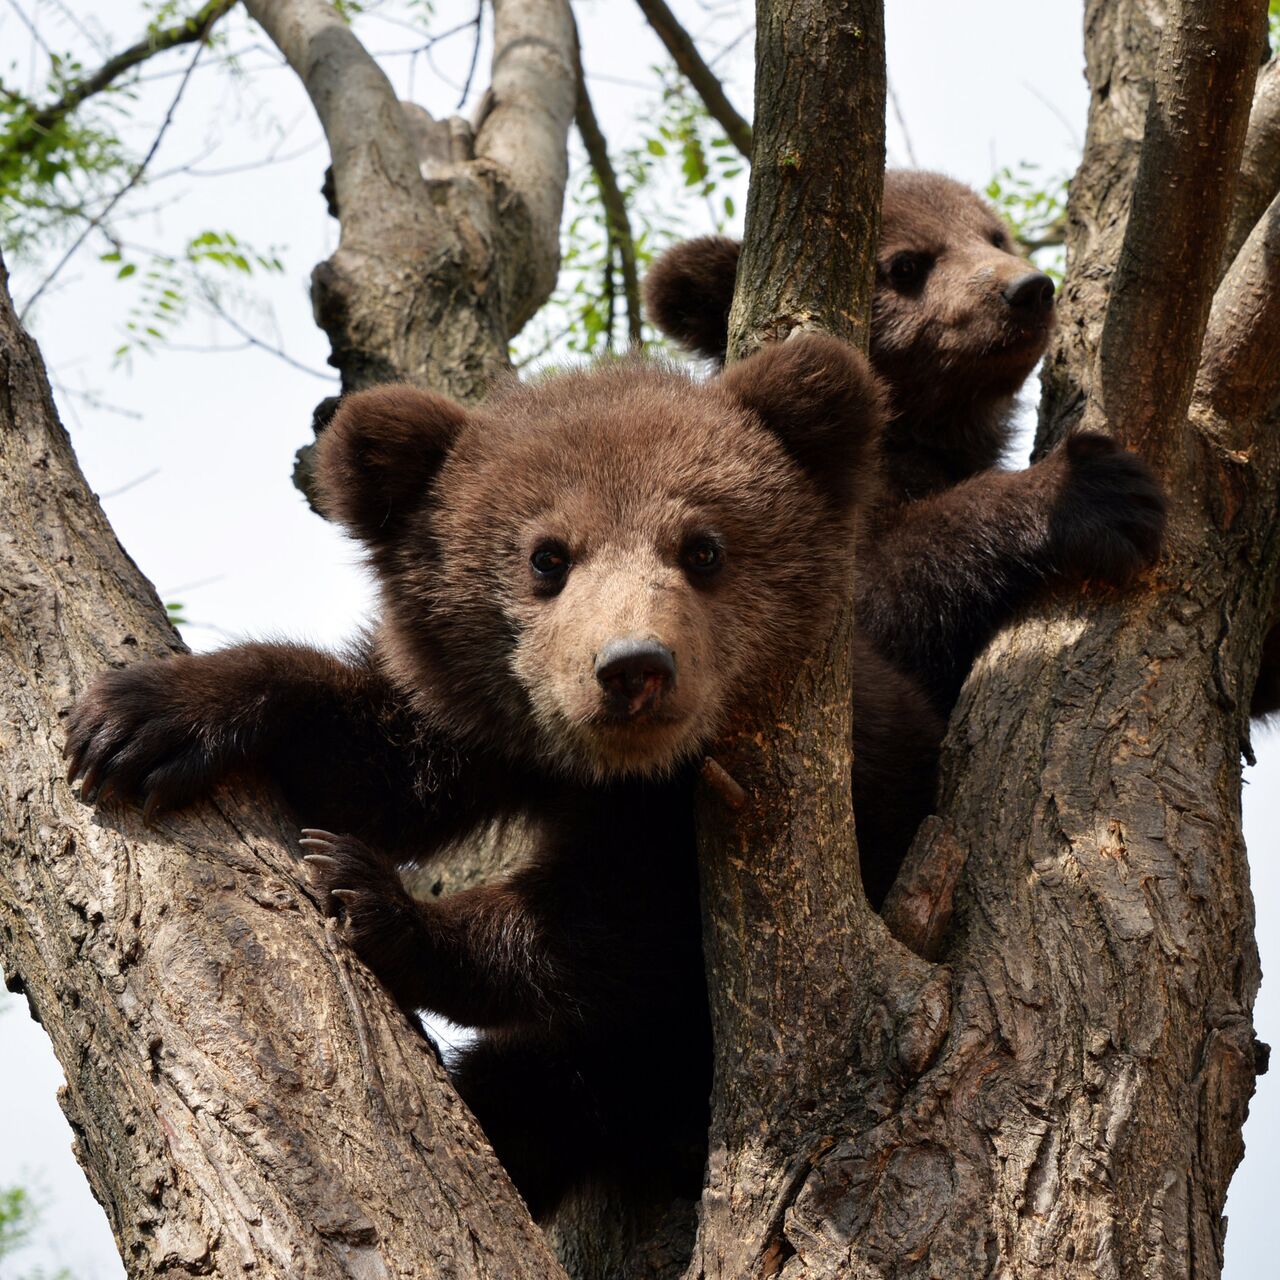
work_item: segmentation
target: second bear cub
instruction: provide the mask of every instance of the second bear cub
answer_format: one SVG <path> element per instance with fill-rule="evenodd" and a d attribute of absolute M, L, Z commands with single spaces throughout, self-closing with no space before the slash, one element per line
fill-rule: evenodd
<path fill-rule="evenodd" d="M 1102 435 L 1075 436 L 1053 455 L 1021 472 L 997 466 L 1011 441 L 1013 398 L 1044 352 L 1054 323 L 1054 283 L 1015 254 L 1006 228 L 976 192 L 942 175 L 910 171 L 886 172 L 871 325 L 870 362 L 889 389 L 889 416 L 882 442 L 884 487 L 869 509 L 858 546 L 857 604 L 859 620 L 882 654 L 924 683 L 940 712 L 949 714 L 976 655 L 1043 583 L 1057 576 L 1122 584 L 1156 556 L 1165 513 L 1162 491 L 1144 463 Z M 656 327 L 699 354 L 723 360 L 740 246 L 725 237 L 706 237 L 673 247 L 653 266 L 645 285 L 647 309 Z"/>

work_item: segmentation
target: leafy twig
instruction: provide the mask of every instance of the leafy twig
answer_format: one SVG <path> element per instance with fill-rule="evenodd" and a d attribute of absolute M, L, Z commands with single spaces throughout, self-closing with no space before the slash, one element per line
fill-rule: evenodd
<path fill-rule="evenodd" d="M 133 170 L 127 181 L 111 198 L 103 209 L 89 221 L 52 270 L 48 273 L 25 303 L 19 317 L 24 323 L 32 307 L 75 254 L 95 228 L 102 224 L 123 197 L 137 185 L 157 151 L 170 125 L 203 50 L 203 44 L 199 44 L 176 91 L 164 118 L 147 153 Z"/>
<path fill-rule="evenodd" d="M 10 151 L 23 155 L 34 149 L 45 134 L 89 98 L 108 88 L 125 73 L 159 53 L 192 42 L 203 43 L 214 23 L 234 7 L 236 0 L 212 0 L 190 18 L 174 26 L 150 32 L 135 44 L 108 59 L 98 70 L 68 88 L 57 101 L 36 111 L 22 132 L 10 143 Z"/>
<path fill-rule="evenodd" d="M 720 125 L 741 154 L 749 160 L 752 148 L 752 127 L 730 103 L 721 83 L 698 51 L 692 39 L 663 0 L 636 0 L 650 25 L 662 41 L 681 71 L 702 99 L 709 113 Z"/>

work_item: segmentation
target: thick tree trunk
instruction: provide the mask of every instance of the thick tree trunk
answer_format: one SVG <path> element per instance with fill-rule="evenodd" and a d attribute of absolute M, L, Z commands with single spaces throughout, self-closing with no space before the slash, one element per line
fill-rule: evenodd
<path fill-rule="evenodd" d="M 945 990 L 922 963 L 893 943 L 861 894 L 850 795 L 850 607 L 848 598 L 828 644 L 770 704 L 743 714 L 716 749 L 716 758 L 745 792 L 745 804 L 735 809 L 709 787 L 700 807 L 700 850 L 708 978 L 717 1051 L 709 1161 L 690 1280 L 779 1274 L 797 1250 L 787 1223 L 798 1193 L 815 1176 L 837 1136 L 872 1124 L 872 1108 L 901 1092 L 891 1075 L 917 1073 L 945 1027 Z M 820 328 L 866 345 L 883 172 L 885 87 L 883 10 L 879 0 L 760 1 L 757 7 L 756 121 L 745 239 L 730 322 L 730 352 L 736 356 L 802 328 Z M 850 1054 L 859 1025 L 876 1025 L 884 1038 L 897 1040 L 894 1066 Z"/>
<path fill-rule="evenodd" d="M 835 743 L 846 740 L 834 668 L 845 656 L 837 642 L 806 670 L 775 735 L 740 733 L 717 752 L 749 797 L 736 815 L 709 798 L 703 868 L 718 1059 L 712 1153 L 691 1275 L 818 1277 L 1214 1277 L 1221 1271 L 1224 1200 L 1256 1067 L 1250 1015 L 1259 977 L 1239 816 L 1240 751 L 1275 556 L 1276 442 L 1259 437 L 1258 418 L 1276 404 L 1275 232 L 1264 219 L 1213 303 L 1267 6 L 1173 1 L 1157 25 L 1152 6 L 1117 1 L 1088 10 L 1094 108 L 1084 169 L 1073 191 L 1071 272 L 1045 418 L 1046 443 L 1077 420 L 1121 436 L 1158 464 L 1174 498 L 1169 547 L 1158 571 L 1128 594 L 1062 592 L 1001 636 L 979 662 L 953 721 L 940 816 L 921 833 L 916 855 L 967 860 L 958 915 L 938 967 L 902 953 L 847 888 L 854 877 Z M 763 327 L 788 265 L 764 233 L 756 268 L 740 272 L 735 324 Z M 765 164 L 768 128 L 756 122 L 756 170 Z M 804 285 L 782 313 L 804 311 Z M 806 257 L 809 225 L 792 247 Z M 756 320 L 750 295 L 767 299 Z"/>
<path fill-rule="evenodd" d="M 137 813 L 81 805 L 65 782 L 59 719 L 96 669 L 182 648 L 154 592 L 121 549 L 82 477 L 56 417 L 38 352 L 17 325 L 0 266 L 0 591 L 0 653 L 0 961 L 10 988 L 25 991 L 68 1076 L 62 1101 L 94 1192 L 106 1209 L 130 1276 L 326 1277 L 436 1276 L 544 1280 L 561 1272 L 422 1035 L 408 1023 L 329 928 L 296 874 L 291 825 L 266 796 L 228 787 L 213 802 L 145 827 Z"/>

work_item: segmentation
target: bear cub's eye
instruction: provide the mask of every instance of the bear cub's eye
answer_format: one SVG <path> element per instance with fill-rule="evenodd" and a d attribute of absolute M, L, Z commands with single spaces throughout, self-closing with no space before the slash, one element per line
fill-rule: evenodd
<path fill-rule="evenodd" d="M 713 535 L 696 535 L 685 542 L 681 555 L 681 561 L 688 571 L 701 577 L 708 577 L 717 573 L 724 565 L 724 551 L 718 540 Z"/>
<path fill-rule="evenodd" d="M 902 252 L 894 255 L 889 264 L 888 272 L 891 282 L 900 287 L 909 287 L 921 284 L 932 265 L 931 259 L 925 254 L 910 252 Z"/>
<path fill-rule="evenodd" d="M 571 563 L 568 550 L 563 544 L 556 541 L 544 541 L 535 548 L 530 557 L 530 564 L 535 574 L 541 581 L 540 585 L 551 587 L 561 585 L 568 572 Z"/>
<path fill-rule="evenodd" d="M 991 244 L 998 249 L 1007 249 L 1009 246 L 1009 238 L 1006 232 L 1001 229 L 993 232 L 990 237 Z"/>

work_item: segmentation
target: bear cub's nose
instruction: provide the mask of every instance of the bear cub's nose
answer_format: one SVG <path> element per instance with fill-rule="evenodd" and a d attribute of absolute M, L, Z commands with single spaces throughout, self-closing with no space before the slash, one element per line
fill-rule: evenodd
<path fill-rule="evenodd" d="M 1008 282 L 1002 290 L 1002 296 L 1010 306 L 1023 311 L 1036 312 L 1047 311 L 1053 304 L 1055 289 L 1053 281 L 1048 275 L 1040 272 L 1028 272 L 1019 275 Z"/>
<path fill-rule="evenodd" d="M 669 648 L 658 640 L 633 636 L 611 639 L 598 653 L 595 663 L 595 676 L 608 698 L 611 711 L 629 718 L 637 715 L 660 701 L 675 680 L 675 659 Z"/>

